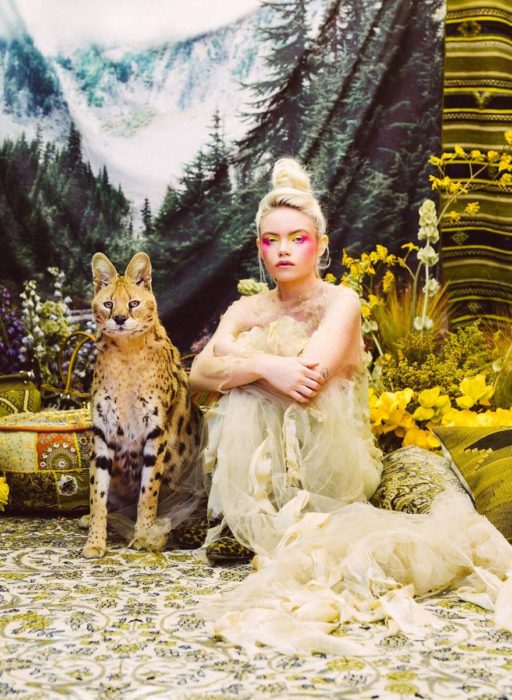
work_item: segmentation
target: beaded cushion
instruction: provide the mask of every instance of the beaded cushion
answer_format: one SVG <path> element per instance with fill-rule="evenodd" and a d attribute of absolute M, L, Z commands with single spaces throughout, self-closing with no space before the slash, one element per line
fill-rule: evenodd
<path fill-rule="evenodd" d="M 459 493 L 464 491 L 458 479 L 451 469 L 448 461 L 442 456 L 416 446 L 406 446 L 384 456 L 383 463 L 383 469 L 380 484 L 370 500 L 373 505 L 379 508 L 416 514 L 429 512 L 433 501 L 439 494 L 449 489 L 455 490 Z"/>
<path fill-rule="evenodd" d="M 65 411 L 53 410 L 20 413 L 0 418 L 0 475 L 5 476 L 9 489 L 9 499 L 5 509 L 6 513 L 40 514 L 79 513 L 88 511 L 89 478 L 89 466 L 93 443 L 91 415 L 87 408 Z"/>
<path fill-rule="evenodd" d="M 512 426 L 510 427 L 437 427 L 432 430 L 441 441 L 446 454 L 450 457 L 453 470 L 459 475 L 473 499 L 478 512 L 486 516 L 507 539 L 512 543 Z"/>

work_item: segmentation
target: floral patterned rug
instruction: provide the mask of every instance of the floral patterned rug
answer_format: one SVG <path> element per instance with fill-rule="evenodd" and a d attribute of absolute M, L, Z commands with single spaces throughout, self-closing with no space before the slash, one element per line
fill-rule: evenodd
<path fill-rule="evenodd" d="M 156 698 L 219 700 L 227 698 L 356 698 L 363 700 L 382 698 L 466 698 L 484 700 L 512 698 L 512 634 L 494 629 L 486 612 L 449 594 L 428 601 L 427 607 L 446 622 L 443 627 L 421 640 L 411 640 L 400 634 L 392 634 L 384 624 L 348 625 L 343 631 L 359 642 L 378 646 L 378 655 L 361 658 L 312 656 L 303 658 L 282 655 L 265 649 L 250 659 L 242 651 L 210 638 L 201 619 L 192 611 L 206 593 L 228 589 L 247 574 L 249 566 L 211 567 L 195 552 L 179 551 L 157 554 L 133 552 L 111 537 L 109 553 L 101 560 L 85 560 L 80 553 L 86 536 L 75 520 L 2 517 L 0 521 L 0 608 L 0 696 L 34 700 L 54 698 L 132 700 Z"/>

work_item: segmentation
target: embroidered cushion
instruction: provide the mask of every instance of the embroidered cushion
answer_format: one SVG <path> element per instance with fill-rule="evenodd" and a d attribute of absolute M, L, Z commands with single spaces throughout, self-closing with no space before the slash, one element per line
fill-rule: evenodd
<path fill-rule="evenodd" d="M 416 446 L 406 446 L 384 455 L 381 481 L 376 491 L 370 500 L 374 506 L 385 509 L 417 514 L 429 512 L 433 501 L 439 494 L 449 489 L 459 492 L 464 492 L 457 478 L 451 470 L 449 462 L 442 456 Z"/>
<path fill-rule="evenodd" d="M 40 392 L 32 381 L 27 373 L 20 373 L 13 375 L 0 375 L 0 417 L 6 415 L 27 411 L 34 412 L 39 411 L 41 402 Z"/>
<path fill-rule="evenodd" d="M 507 539 L 512 543 L 512 426 L 510 427 L 437 427 L 432 430 L 441 441 L 446 454 L 450 457 L 453 470 L 460 478 L 461 482 L 473 498 L 477 511 L 486 516 Z"/>
<path fill-rule="evenodd" d="M 91 416 L 87 408 L 65 411 L 51 410 L 34 413 L 20 413 L 0 418 L 0 476 L 4 476 L 9 487 L 9 499 L 5 509 L 5 513 L 38 514 L 80 513 L 88 511 L 89 475 L 89 465 L 93 444 Z"/>

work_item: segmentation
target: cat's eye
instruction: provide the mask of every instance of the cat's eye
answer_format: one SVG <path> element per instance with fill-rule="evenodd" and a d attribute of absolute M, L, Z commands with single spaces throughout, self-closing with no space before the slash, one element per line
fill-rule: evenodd
<path fill-rule="evenodd" d="M 112 309 L 114 305 L 112 301 L 105 301 L 103 304 L 105 308 L 110 309 Z"/>
<path fill-rule="evenodd" d="M 141 303 L 137 300 L 132 300 L 128 303 L 128 307 L 131 309 L 136 307 Z"/>

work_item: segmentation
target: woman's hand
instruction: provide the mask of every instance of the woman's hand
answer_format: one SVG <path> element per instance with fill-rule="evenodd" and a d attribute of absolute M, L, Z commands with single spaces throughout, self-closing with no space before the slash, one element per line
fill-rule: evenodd
<path fill-rule="evenodd" d="M 290 397 L 300 403 L 306 403 L 315 397 L 325 380 L 316 369 L 318 363 L 305 361 L 297 357 L 284 357 L 272 355 L 261 355 L 259 359 L 261 364 L 260 371 L 262 378 L 260 383 L 267 386 L 279 394 Z"/>

